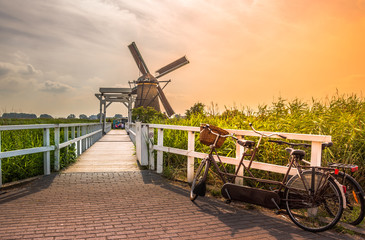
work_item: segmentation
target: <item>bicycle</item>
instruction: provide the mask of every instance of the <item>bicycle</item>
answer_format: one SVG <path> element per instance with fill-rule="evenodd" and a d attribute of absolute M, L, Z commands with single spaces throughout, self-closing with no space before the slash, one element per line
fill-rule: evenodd
<path fill-rule="evenodd" d="M 334 169 L 333 176 L 343 187 L 344 193 L 346 200 L 346 207 L 345 207 L 340 221 L 354 225 L 358 225 L 364 219 L 365 213 L 365 194 L 362 188 L 358 182 L 350 175 L 345 172 L 349 171 L 352 173 L 358 171 L 358 166 L 352 164 L 332 163 L 328 163 L 328 168 Z M 312 146 L 304 143 L 290 143 L 278 140 L 269 140 L 269 142 L 273 142 L 279 144 L 284 144 L 288 145 L 292 147 L 299 146 L 305 147 L 307 148 Z M 334 144 L 331 142 L 327 143 L 322 143 L 322 150 L 330 147 Z M 302 162 L 309 165 L 311 163 L 303 159 Z M 317 167 L 320 169 L 325 169 L 325 167 Z M 339 171 L 340 168 L 343 171 Z"/>
<path fill-rule="evenodd" d="M 292 148 L 288 149 L 289 157 L 289 162 L 288 169 L 281 181 L 266 179 L 255 177 L 250 169 L 263 137 L 272 138 L 281 138 L 285 139 L 286 137 L 278 133 L 268 134 L 256 131 L 250 123 L 250 125 L 253 131 L 259 135 L 259 139 L 256 144 L 254 141 L 239 139 L 226 131 L 217 127 L 204 124 L 200 128 L 200 141 L 204 144 L 210 146 L 210 151 L 207 158 L 203 159 L 198 167 L 192 183 L 190 194 L 190 200 L 193 201 L 199 196 L 204 196 L 206 191 L 206 180 L 210 166 L 213 165 L 223 183 L 221 191 L 223 197 L 227 199 L 227 203 L 236 200 L 263 206 L 263 207 L 280 210 L 285 207 L 290 218 L 296 225 L 305 230 L 313 232 L 318 232 L 327 230 L 334 226 L 340 219 L 343 211 L 344 199 L 343 195 L 338 185 L 329 170 L 323 170 L 319 171 L 316 167 L 309 167 L 309 170 L 301 171 L 300 162 L 305 155 L 305 151 Z M 219 156 L 216 149 L 220 147 L 228 136 L 237 141 L 237 143 L 245 148 L 244 152 L 234 174 L 228 173 Z M 249 179 L 257 182 L 277 185 L 279 189 L 273 190 L 269 190 L 235 184 L 234 182 L 237 177 L 245 179 Z M 251 156 L 247 167 L 243 162 L 245 156 Z M 297 173 L 288 180 L 291 169 L 296 169 Z M 242 166 L 245 174 L 237 175 Z M 217 157 L 219 163 L 223 170 L 219 166 L 213 155 Z"/>

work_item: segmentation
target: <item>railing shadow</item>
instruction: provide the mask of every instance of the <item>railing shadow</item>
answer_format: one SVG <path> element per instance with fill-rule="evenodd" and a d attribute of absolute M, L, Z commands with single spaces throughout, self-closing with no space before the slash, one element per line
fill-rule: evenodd
<path fill-rule="evenodd" d="M 34 194 L 48 188 L 52 183 L 54 180 L 58 175 L 58 173 L 53 173 L 49 175 L 44 175 L 37 179 L 31 182 L 27 183 L 23 185 L 2 189 L 0 189 L 0 205 L 23 197 Z"/>

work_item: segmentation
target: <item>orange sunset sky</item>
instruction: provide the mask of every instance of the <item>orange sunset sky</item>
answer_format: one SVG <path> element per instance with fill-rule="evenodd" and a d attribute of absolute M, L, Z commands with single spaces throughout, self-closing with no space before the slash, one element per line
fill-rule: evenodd
<path fill-rule="evenodd" d="M 210 1 L 206 0 L 154 1 L 91 0 L 77 1 L 67 0 L 41 1 L 0 0 L 0 113 L 14 111 L 40 114 L 47 113 L 57 117 L 84 114 L 89 115 L 98 113 L 99 103 L 94 95 L 100 87 L 127 87 L 129 81 L 138 79 L 139 73 L 127 46 L 134 40 L 151 72 L 184 55 L 190 60 L 189 64 L 167 75 L 160 80 L 172 80 L 165 92 L 176 113 L 183 113 L 197 101 L 208 105 L 212 102 L 217 103 L 221 111 L 227 106 L 248 106 L 254 109 L 261 104 L 269 104 L 279 97 L 289 100 L 295 98 L 310 102 L 312 97 L 324 101 L 338 92 L 342 94 L 355 93 L 362 97 L 365 89 L 365 0 L 326 0 L 322 1 L 298 0 L 285 1 L 255 0 Z M 108 117 L 118 113 L 127 114 L 124 105 L 114 103 L 108 110 Z"/>

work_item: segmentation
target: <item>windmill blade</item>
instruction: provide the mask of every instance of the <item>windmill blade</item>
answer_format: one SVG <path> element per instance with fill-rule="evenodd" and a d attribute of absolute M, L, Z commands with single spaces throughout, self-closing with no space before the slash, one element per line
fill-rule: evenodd
<path fill-rule="evenodd" d="M 147 73 L 149 73 L 149 71 L 146 64 L 145 63 L 135 43 L 136 42 L 132 42 L 128 47 L 139 69 L 142 74 L 145 75 Z"/>
<path fill-rule="evenodd" d="M 166 74 L 179 68 L 189 63 L 189 62 L 186 57 L 187 56 L 184 56 L 173 62 L 163 67 L 155 72 L 159 74 L 155 77 L 157 78 L 161 77 Z"/>
<path fill-rule="evenodd" d="M 169 117 L 175 113 L 172 108 L 167 99 L 163 91 L 159 85 L 158 84 L 157 88 L 161 102 L 164 107 L 165 110 Z"/>

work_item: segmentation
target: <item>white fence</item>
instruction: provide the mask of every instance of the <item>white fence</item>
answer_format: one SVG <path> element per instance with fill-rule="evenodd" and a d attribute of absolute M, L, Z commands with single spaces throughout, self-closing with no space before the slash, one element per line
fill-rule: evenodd
<path fill-rule="evenodd" d="M 98 123 L 77 123 L 75 124 L 45 124 L 23 125 L 8 125 L 0 126 L 0 188 L 2 184 L 1 158 L 6 158 L 37 153 L 43 153 L 44 171 L 44 175 L 49 175 L 51 171 L 50 166 L 50 152 L 54 150 L 54 171 L 60 171 L 60 149 L 61 149 L 75 143 L 76 151 L 76 155 L 78 156 L 96 142 L 102 135 L 102 124 Z M 3 131 L 28 130 L 32 129 L 43 129 L 43 146 L 39 147 L 24 149 L 2 152 L 1 147 L 1 136 Z M 50 145 L 50 129 L 54 129 L 54 145 Z M 64 142 L 60 143 L 60 129 L 64 128 Z M 106 124 L 105 132 L 109 132 L 111 128 L 111 124 Z M 69 135 L 71 135 L 71 139 L 69 139 Z"/>
<path fill-rule="evenodd" d="M 138 123 L 127 125 L 127 130 L 131 139 L 136 144 L 136 153 L 139 163 L 144 166 L 149 166 L 153 171 L 155 168 L 155 163 L 153 151 L 157 150 L 156 173 L 163 173 L 163 152 L 172 153 L 187 156 L 187 178 L 188 182 L 192 182 L 194 175 L 194 164 L 195 158 L 205 158 L 208 153 L 196 152 L 195 149 L 195 133 L 200 131 L 199 127 L 168 125 Z M 331 141 L 331 136 L 325 135 L 315 135 L 288 133 L 279 133 L 289 140 L 299 140 L 311 142 L 311 166 L 321 166 L 322 143 Z M 179 130 L 188 132 L 188 150 L 164 146 L 163 141 L 164 129 Z M 283 166 L 254 161 L 252 162 L 252 168 L 279 173 L 287 173 L 287 167 Z M 237 144 L 236 145 L 236 158 L 220 156 L 222 162 L 234 165 L 237 167 L 244 151 L 243 147 Z M 259 135 L 250 130 L 236 130 L 226 129 L 228 132 L 233 133 L 239 138 L 243 138 L 245 136 L 259 137 Z M 157 145 L 153 145 L 154 129 L 157 129 Z M 244 164 L 247 165 L 249 161 L 244 159 Z M 263 132 L 270 135 L 273 132 Z M 241 168 L 242 172 L 239 174 L 243 174 L 243 168 Z M 291 174 L 295 173 L 293 169 Z"/>

